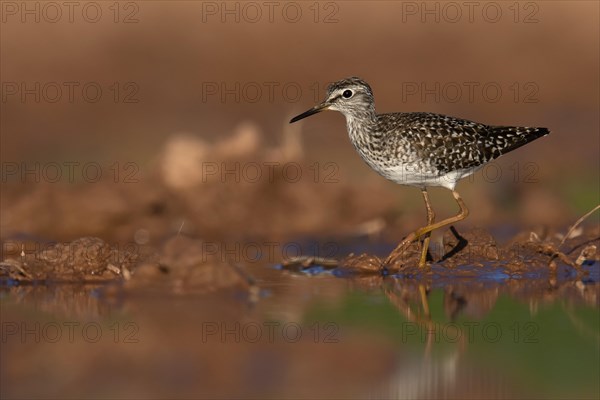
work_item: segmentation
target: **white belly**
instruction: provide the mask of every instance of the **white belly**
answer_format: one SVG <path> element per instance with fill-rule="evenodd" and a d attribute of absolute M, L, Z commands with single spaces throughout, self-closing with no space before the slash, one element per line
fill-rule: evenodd
<path fill-rule="evenodd" d="M 432 173 L 428 171 L 420 171 L 414 166 L 408 165 L 402 165 L 400 166 L 388 168 L 380 173 L 388 179 L 399 184 L 414 186 L 422 188 L 425 187 L 438 186 L 453 190 L 457 182 L 461 179 L 474 173 L 478 168 L 471 168 L 454 171 L 444 174 Z"/>

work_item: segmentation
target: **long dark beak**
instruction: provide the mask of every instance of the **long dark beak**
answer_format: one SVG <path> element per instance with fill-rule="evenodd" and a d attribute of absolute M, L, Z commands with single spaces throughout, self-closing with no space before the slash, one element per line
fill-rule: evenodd
<path fill-rule="evenodd" d="M 290 124 L 300 120 L 328 109 L 330 105 L 329 103 L 322 103 L 318 105 L 295 117 L 290 120 Z"/>

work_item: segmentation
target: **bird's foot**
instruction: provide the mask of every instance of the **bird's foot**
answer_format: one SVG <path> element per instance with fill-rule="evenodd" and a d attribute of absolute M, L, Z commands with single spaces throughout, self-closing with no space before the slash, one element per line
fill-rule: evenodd
<path fill-rule="evenodd" d="M 412 255 L 409 251 L 410 246 L 419 239 L 420 236 L 416 233 L 412 233 L 403 240 L 389 255 L 382 264 L 382 269 L 400 269 Z M 427 251 L 428 243 L 423 242 L 419 255 L 418 268 L 427 268 Z"/>
<path fill-rule="evenodd" d="M 383 266 L 389 267 L 402 262 L 405 255 L 409 247 L 416 239 L 413 233 L 404 239 L 388 256 L 384 261 Z"/>

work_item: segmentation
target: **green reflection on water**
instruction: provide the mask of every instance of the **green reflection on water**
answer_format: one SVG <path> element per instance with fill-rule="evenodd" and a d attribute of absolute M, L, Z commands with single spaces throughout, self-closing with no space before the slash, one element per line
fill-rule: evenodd
<path fill-rule="evenodd" d="M 392 340 L 397 345 L 399 351 L 408 352 L 421 358 L 428 354 L 432 360 L 442 362 L 446 354 L 459 351 L 464 364 L 489 367 L 518 388 L 520 393 L 547 398 L 598 398 L 600 394 L 600 315 L 597 306 L 556 299 L 541 304 L 542 299 L 517 300 L 508 294 L 498 294 L 491 302 L 491 306 L 477 317 L 470 316 L 468 311 L 456 313 L 452 319 L 448 307 L 448 293 L 443 289 L 433 289 L 427 296 L 431 318 L 427 319 L 417 296 L 405 304 L 412 307 L 410 314 L 380 291 L 350 291 L 337 306 L 320 303 L 315 303 L 306 315 L 308 321 L 331 321 L 340 325 L 340 330 L 365 330 Z M 487 300 L 477 298 L 465 301 L 470 305 Z"/>

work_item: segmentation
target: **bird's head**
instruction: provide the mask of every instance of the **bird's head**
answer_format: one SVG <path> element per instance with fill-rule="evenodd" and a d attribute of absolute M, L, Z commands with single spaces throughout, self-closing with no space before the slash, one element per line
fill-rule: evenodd
<path fill-rule="evenodd" d="M 291 119 L 290 123 L 292 123 L 325 110 L 333 110 L 341 112 L 347 117 L 360 117 L 366 115 L 374 115 L 374 102 L 372 90 L 368 84 L 362 79 L 355 77 L 345 79 L 335 82 L 328 86 L 326 99 L 316 106 L 297 116 Z"/>

